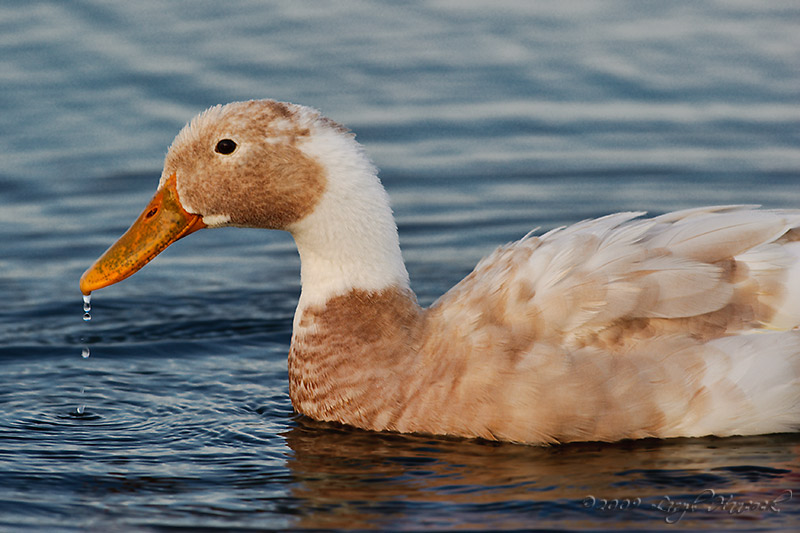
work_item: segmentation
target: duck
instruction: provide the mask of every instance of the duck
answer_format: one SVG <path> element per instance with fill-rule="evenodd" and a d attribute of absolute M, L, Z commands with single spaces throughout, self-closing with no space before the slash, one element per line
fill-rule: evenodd
<path fill-rule="evenodd" d="M 371 160 L 348 129 L 309 107 L 271 100 L 250 100 L 211 107 L 191 120 L 177 135 L 167 153 L 156 194 L 131 226 L 79 279 L 84 296 L 133 275 L 172 243 L 201 229 L 229 226 L 285 230 L 293 236 L 301 260 L 301 287 L 288 355 L 289 395 L 295 411 L 310 418 L 368 430 L 472 438 L 537 445 L 586 441 L 769 434 L 798 431 L 800 422 L 800 211 L 746 205 L 697 207 L 647 218 L 643 212 L 622 212 L 561 227 L 502 246 L 480 261 L 470 274 L 426 308 L 420 306 L 411 288 L 388 195 Z"/>

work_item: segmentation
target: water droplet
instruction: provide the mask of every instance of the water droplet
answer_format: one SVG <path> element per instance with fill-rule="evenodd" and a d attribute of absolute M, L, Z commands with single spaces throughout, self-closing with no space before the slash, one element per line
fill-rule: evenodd
<path fill-rule="evenodd" d="M 83 321 L 91 321 L 91 316 L 90 312 L 91 308 L 91 295 L 83 295 L 83 309 L 85 313 L 83 316 Z"/>
<path fill-rule="evenodd" d="M 83 320 L 87 322 L 91 320 L 90 310 L 91 312 L 91 295 L 83 295 L 83 309 L 84 311 Z M 81 355 L 83 359 L 89 358 L 91 353 L 88 345 L 84 345 L 82 349 Z M 84 416 L 85 404 L 81 404 L 76 409 L 76 414 L 80 416 Z M 85 391 L 85 387 L 81 387 L 81 395 L 83 396 Z M 80 341 L 84 341 L 83 337 Z"/>

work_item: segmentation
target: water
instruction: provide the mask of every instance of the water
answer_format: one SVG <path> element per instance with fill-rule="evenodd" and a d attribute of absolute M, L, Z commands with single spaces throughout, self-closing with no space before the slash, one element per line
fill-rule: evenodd
<path fill-rule="evenodd" d="M 84 310 L 83 320 L 87 322 L 91 320 L 91 313 L 90 315 L 91 307 L 91 295 L 83 295 L 83 312 Z"/>
<path fill-rule="evenodd" d="M 528 233 L 619 210 L 664 211 L 706 204 L 757 203 L 770 207 L 800 207 L 800 31 L 800 8 L 789 0 L 770 2 L 313 2 L 21 2 L 0 4 L 0 244 L 0 486 L 0 531 L 78 531 L 255 530 L 285 528 L 442 529 L 667 529 L 676 528 L 739 530 L 796 530 L 800 519 L 800 437 L 793 435 L 590 444 L 537 448 L 418 436 L 375 434 L 311 421 L 293 414 L 287 391 L 286 360 L 299 285 L 299 260 L 288 235 L 234 228 L 200 232 L 171 247 L 136 276 L 95 294 L 89 323 L 80 320 L 78 277 L 131 223 L 153 194 L 166 148 L 184 122 L 210 104 L 266 96 L 313 105 L 354 130 L 376 163 L 393 200 L 412 285 L 426 305 L 464 276 L 492 247 Z"/>

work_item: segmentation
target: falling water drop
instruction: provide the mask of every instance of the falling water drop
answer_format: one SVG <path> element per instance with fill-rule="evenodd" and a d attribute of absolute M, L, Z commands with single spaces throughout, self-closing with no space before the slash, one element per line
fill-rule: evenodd
<path fill-rule="evenodd" d="M 83 321 L 91 321 L 91 315 L 90 313 L 91 309 L 91 294 L 87 295 L 83 295 L 83 309 L 85 313 L 83 316 Z"/>
<path fill-rule="evenodd" d="M 83 295 L 83 312 L 84 310 L 83 320 L 87 322 L 91 320 L 91 295 Z M 88 345 L 84 345 L 82 349 L 81 355 L 83 359 L 89 358 L 91 353 Z M 76 409 L 76 414 L 79 416 L 83 416 L 85 409 L 85 404 L 81 403 Z M 81 387 L 81 396 L 84 395 L 85 388 Z M 84 341 L 83 337 L 81 340 Z"/>
<path fill-rule="evenodd" d="M 91 294 L 87 294 L 89 295 L 83 295 L 83 307 L 84 311 L 89 312 L 91 309 Z"/>

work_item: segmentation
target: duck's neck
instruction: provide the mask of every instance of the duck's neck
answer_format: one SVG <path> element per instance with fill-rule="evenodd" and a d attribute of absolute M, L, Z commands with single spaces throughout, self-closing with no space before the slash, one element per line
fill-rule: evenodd
<path fill-rule="evenodd" d="M 331 299 L 354 290 L 374 292 L 389 288 L 408 289 L 409 279 L 401 254 L 396 226 L 393 218 L 388 196 L 377 177 L 375 169 L 353 138 L 338 133 L 334 135 L 320 135 L 302 147 L 303 151 L 320 161 L 326 172 L 325 190 L 312 212 L 289 228 L 296 242 L 301 260 L 302 293 L 298 309 L 321 306 Z"/>
<path fill-rule="evenodd" d="M 414 339 L 418 333 L 422 313 L 409 286 L 408 275 L 401 255 L 397 231 L 387 195 L 376 175 L 375 169 L 352 138 L 338 133 L 327 139 L 319 135 L 301 148 L 318 161 L 325 170 L 325 187 L 312 212 L 288 228 L 295 239 L 301 258 L 302 293 L 295 316 L 291 348 L 288 361 L 291 400 L 298 411 L 319 420 L 334 420 L 375 429 L 391 428 L 390 419 L 398 408 L 410 366 L 403 363 L 416 352 Z M 373 398 L 377 390 L 382 391 L 379 399 Z M 388 371 L 393 379 L 386 379 Z"/>

